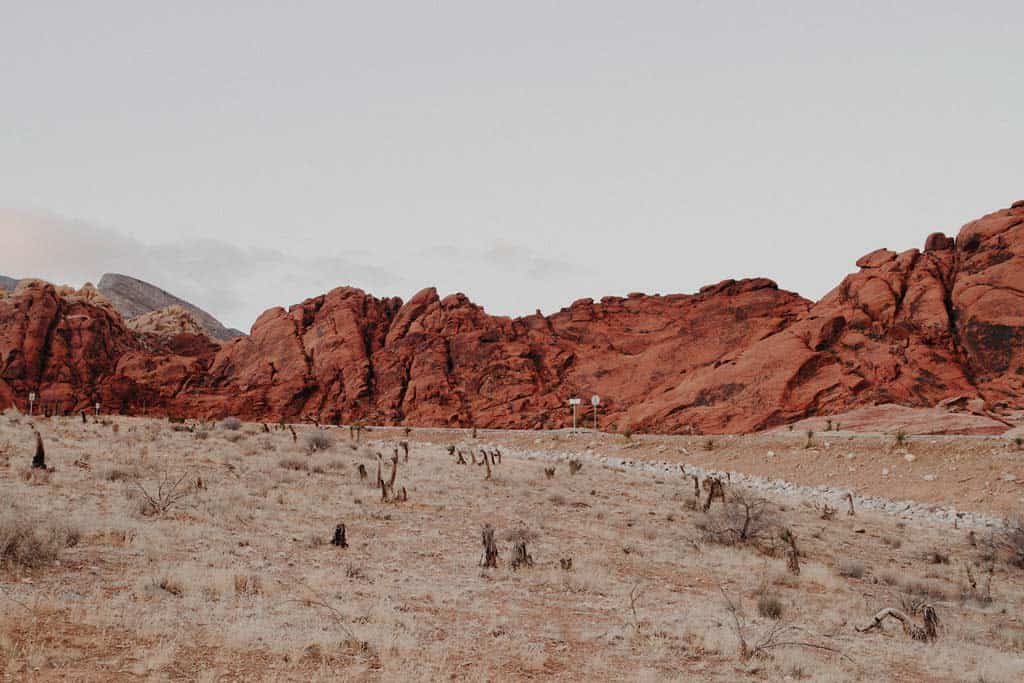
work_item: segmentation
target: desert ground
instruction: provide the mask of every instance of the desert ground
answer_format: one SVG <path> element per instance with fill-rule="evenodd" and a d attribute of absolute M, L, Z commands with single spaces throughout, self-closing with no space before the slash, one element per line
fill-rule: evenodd
<path fill-rule="evenodd" d="M 1024 455 L 1017 442 L 997 437 L 926 436 L 799 429 L 742 437 L 684 437 L 551 432 L 290 426 L 114 417 L 32 418 L 10 411 L 0 417 L 0 671 L 5 680 L 486 680 L 1020 681 L 1024 676 L 1024 534 L 1014 521 L 1023 507 Z M 484 529 L 493 527 L 497 567 L 485 567 Z M 32 467 L 37 430 L 44 446 L 46 468 Z M 908 627 L 889 617 L 871 629 L 876 613 L 897 609 Z M 707 499 L 717 471 L 726 501 Z M 759 479 L 789 482 L 791 488 L 755 486 Z M 330 543 L 343 523 L 347 547 Z M 916 504 L 883 506 L 882 499 Z"/>

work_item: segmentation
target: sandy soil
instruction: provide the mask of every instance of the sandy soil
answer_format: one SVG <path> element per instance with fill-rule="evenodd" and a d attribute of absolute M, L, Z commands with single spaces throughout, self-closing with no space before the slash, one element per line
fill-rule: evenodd
<path fill-rule="evenodd" d="M 651 476 L 586 465 L 572 476 L 562 462 L 546 477 L 548 462 L 505 457 L 491 468 L 457 464 L 448 443 L 467 453 L 512 446 L 553 454 L 585 448 L 661 460 L 671 458 L 798 479 L 839 478 L 900 497 L 958 495 L 942 485 L 949 472 L 986 479 L 964 487 L 982 510 L 1002 511 L 1020 504 L 1020 488 L 993 486 L 990 479 L 1005 470 L 1021 474 L 1015 451 L 988 439 L 910 440 L 911 463 L 878 438 L 817 434 L 808 449 L 801 434 L 716 439 L 708 451 L 697 438 L 511 433 L 373 429 L 352 444 L 347 430 L 329 429 L 326 450 L 308 452 L 313 426 L 263 433 L 261 425 L 189 427 L 152 420 L 117 418 L 86 426 L 74 419 L 36 420 L 53 473 L 28 469 L 35 442 L 28 418 L 0 416 L 0 609 L 0 672 L 11 680 L 716 680 L 1017 681 L 1022 677 L 1024 573 L 981 537 L 934 525 L 908 525 L 886 515 L 822 516 L 810 505 L 759 501 L 743 490 L 728 488 L 729 507 L 716 502 L 706 514 L 684 478 Z M 913 610 L 921 600 L 933 605 L 942 623 L 936 642 L 914 642 L 894 623 L 867 633 L 857 632 L 883 606 Z M 377 451 L 387 460 L 403 439 L 411 445 L 408 462 L 400 456 L 395 488 L 407 490 L 408 501 L 384 502 L 376 485 Z M 500 560 L 496 569 L 481 568 L 481 528 L 495 527 Z M 781 531 L 789 529 L 799 546 L 800 574 L 789 573 Z M 736 540 L 741 501 L 756 510 L 749 540 Z M 515 539 L 524 539 L 534 565 L 513 570 L 510 564 Z M 939 480 L 925 483 L 919 475 L 951 458 L 958 469 L 936 469 Z M 339 522 L 347 526 L 348 548 L 327 543 Z M 148 497 L 168 500 L 166 509 L 155 511 Z M 359 463 L 368 469 L 367 482 L 356 474 Z M 891 480 L 879 473 L 890 462 Z"/>

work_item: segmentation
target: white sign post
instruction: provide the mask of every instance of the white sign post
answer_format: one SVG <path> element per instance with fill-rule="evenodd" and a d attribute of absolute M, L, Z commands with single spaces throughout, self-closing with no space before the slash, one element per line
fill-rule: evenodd
<path fill-rule="evenodd" d="M 601 400 L 599 396 L 595 394 L 591 398 L 591 403 L 593 407 L 594 411 L 593 419 L 594 421 L 594 431 L 596 432 L 598 429 L 598 407 L 600 404 Z"/>
<path fill-rule="evenodd" d="M 29 415 L 32 416 L 33 412 L 33 406 L 35 399 L 36 401 L 36 396 L 35 392 L 30 392 L 28 397 L 30 406 L 30 410 Z"/>
<path fill-rule="evenodd" d="M 577 429 L 577 406 L 581 404 L 581 399 L 573 397 L 569 399 L 569 404 L 572 408 L 573 420 L 573 433 L 575 433 Z"/>
<path fill-rule="evenodd" d="M 96 416 L 98 416 L 100 411 L 100 404 L 101 403 L 97 402 L 95 404 L 95 412 Z"/>

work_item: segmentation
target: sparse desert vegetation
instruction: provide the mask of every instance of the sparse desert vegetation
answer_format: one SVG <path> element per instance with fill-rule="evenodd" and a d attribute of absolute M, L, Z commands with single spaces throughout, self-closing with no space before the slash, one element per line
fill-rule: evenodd
<path fill-rule="evenodd" d="M 130 418 L 29 418 L 12 412 L 0 417 L 0 668 L 7 679 L 115 680 L 139 678 L 219 680 L 500 680 L 554 678 L 573 680 L 856 680 L 1017 681 L 1024 675 L 1024 576 L 1020 527 L 968 529 L 858 509 L 855 514 L 745 489 L 729 480 L 698 482 L 680 472 L 659 474 L 606 467 L 580 458 L 583 450 L 616 447 L 637 457 L 672 443 L 678 458 L 741 466 L 743 440 L 662 438 L 500 432 L 365 428 L 239 424 L 235 427 Z M 812 457 L 836 432 L 813 438 L 796 432 L 774 460 Z M 25 478 L 37 446 L 31 423 L 46 446 L 46 479 Z M 890 438 L 873 446 L 894 463 Z M 928 463 L 927 445 L 909 442 L 920 459 Z M 515 455 L 528 442 L 535 457 Z"/>

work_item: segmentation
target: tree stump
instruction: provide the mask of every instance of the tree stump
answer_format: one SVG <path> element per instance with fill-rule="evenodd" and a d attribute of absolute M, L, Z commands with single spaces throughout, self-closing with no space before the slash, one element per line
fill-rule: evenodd
<path fill-rule="evenodd" d="M 789 547 L 786 552 L 787 558 L 787 567 L 790 572 L 795 575 L 800 575 L 799 556 L 799 552 L 796 545 L 795 536 L 789 529 L 784 529 L 781 534 L 782 540 L 787 543 Z"/>
<path fill-rule="evenodd" d="M 521 567 L 532 567 L 534 563 L 531 555 L 527 551 L 526 542 L 521 540 L 515 543 L 513 553 L 513 558 L 511 562 L 512 569 L 516 570 Z"/>
<path fill-rule="evenodd" d="M 482 530 L 482 543 L 484 550 L 481 565 L 486 568 L 496 568 L 498 559 L 498 551 L 494 536 L 496 531 L 493 526 L 489 524 L 485 524 Z"/>
<path fill-rule="evenodd" d="M 573 562 L 572 558 L 562 558 L 560 561 L 561 570 L 566 571 L 573 571 Z"/>
<path fill-rule="evenodd" d="M 335 546 L 346 548 L 348 547 L 346 536 L 346 528 L 345 524 L 338 524 L 334 532 L 334 535 L 330 543 Z"/>
<path fill-rule="evenodd" d="M 34 469 L 46 469 L 45 456 L 45 451 L 42 438 L 38 431 L 35 432 L 36 440 L 36 450 L 33 458 L 31 467 Z"/>

